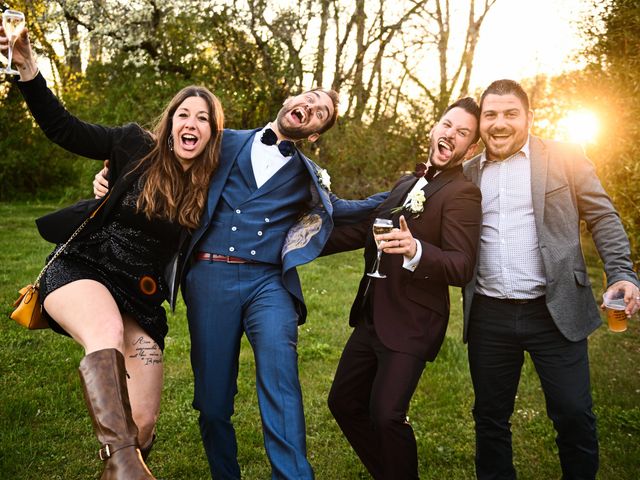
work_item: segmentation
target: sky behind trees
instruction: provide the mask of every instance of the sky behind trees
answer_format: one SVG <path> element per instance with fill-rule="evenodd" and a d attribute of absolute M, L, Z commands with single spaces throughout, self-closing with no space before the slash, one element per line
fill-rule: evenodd
<path fill-rule="evenodd" d="M 475 68 L 471 84 L 476 87 L 483 88 L 493 80 L 500 78 L 511 78 L 517 80 L 533 77 L 539 74 L 555 75 L 584 65 L 575 62 L 575 55 L 583 49 L 585 40 L 581 25 L 585 17 L 595 13 L 592 0 L 498 0 L 487 16 L 483 25 L 475 58 Z M 468 0 L 454 0 L 456 4 L 460 3 L 467 4 Z"/>

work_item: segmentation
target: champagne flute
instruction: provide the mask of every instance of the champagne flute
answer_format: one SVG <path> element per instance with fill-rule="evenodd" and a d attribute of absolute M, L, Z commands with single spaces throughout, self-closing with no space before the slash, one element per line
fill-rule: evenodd
<path fill-rule="evenodd" d="M 19 75 L 19 72 L 11 67 L 13 48 L 15 42 L 25 26 L 25 17 L 23 13 L 15 10 L 5 10 L 2 15 L 2 24 L 8 39 L 8 62 L 7 66 L 4 70 L 5 74 Z"/>
<path fill-rule="evenodd" d="M 372 229 L 375 240 L 375 235 L 389 233 L 393 230 L 393 225 L 392 221 L 388 219 L 376 218 L 374 221 Z M 377 258 L 375 264 L 375 271 L 371 273 L 367 273 L 368 276 L 375 278 L 386 278 L 386 275 L 379 273 L 379 269 L 382 252 L 381 248 L 380 248 L 382 241 L 376 241 L 377 247 Z"/>

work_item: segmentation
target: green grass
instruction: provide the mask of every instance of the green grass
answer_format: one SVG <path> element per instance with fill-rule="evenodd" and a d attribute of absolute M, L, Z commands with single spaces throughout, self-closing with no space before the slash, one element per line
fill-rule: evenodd
<path fill-rule="evenodd" d="M 28 332 L 6 318 L 18 287 L 34 279 L 51 247 L 38 236 L 32 220 L 53 208 L 49 205 L 0 204 L 0 308 L 5 321 L 0 322 L 0 479 L 79 479 L 98 478 L 101 466 L 96 457 L 97 445 L 82 400 L 76 369 L 83 352 L 71 340 L 48 331 Z M 348 313 L 362 269 L 359 251 L 318 260 L 300 270 L 310 314 L 307 323 L 300 328 L 300 371 L 306 411 L 309 457 L 319 480 L 369 478 L 332 419 L 325 402 L 341 350 L 349 334 Z M 466 348 L 461 342 L 461 303 L 458 291 L 452 289 L 452 316 L 447 338 L 437 361 L 427 366 L 408 413 L 418 439 L 421 479 L 473 479 L 474 440 L 471 410 L 473 395 L 466 361 Z M 592 335 L 590 343 L 593 388 L 601 446 L 601 480 L 636 479 L 640 470 L 640 328 L 636 318 L 624 334 L 610 334 L 604 326 Z M 165 385 L 158 429 L 159 439 L 148 464 L 159 479 L 208 479 L 208 469 L 199 436 L 196 413 L 190 408 L 193 390 L 189 360 L 189 345 L 184 306 L 180 305 L 175 315 L 170 317 L 170 332 L 165 353 Z M 515 462 L 521 480 L 560 479 L 553 428 L 546 416 L 542 393 L 531 362 L 526 362 L 513 421 Z M 269 467 L 263 448 L 255 390 L 254 368 L 251 351 L 245 340 L 242 349 L 235 422 L 239 444 L 239 459 L 245 479 L 269 479 Z M 594 285 L 600 285 L 600 268 L 594 261 L 590 271 Z"/>

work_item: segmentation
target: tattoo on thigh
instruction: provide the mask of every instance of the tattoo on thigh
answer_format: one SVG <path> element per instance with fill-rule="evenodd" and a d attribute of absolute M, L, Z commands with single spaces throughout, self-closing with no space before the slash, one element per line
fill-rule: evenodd
<path fill-rule="evenodd" d="M 147 338 L 140 336 L 132 342 L 136 353 L 129 356 L 131 358 L 139 358 L 143 363 L 143 365 L 153 365 L 162 363 L 162 353 L 157 343 Z"/>

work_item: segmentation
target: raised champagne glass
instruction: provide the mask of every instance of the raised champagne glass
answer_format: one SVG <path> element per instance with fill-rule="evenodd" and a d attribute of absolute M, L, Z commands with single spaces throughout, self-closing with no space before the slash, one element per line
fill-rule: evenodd
<path fill-rule="evenodd" d="M 389 233 L 393 230 L 393 225 L 392 221 L 388 219 L 376 218 L 374 221 L 372 229 L 373 230 L 374 238 L 375 240 L 375 235 L 379 235 Z M 386 278 L 386 275 L 380 273 L 379 269 L 382 252 L 381 247 L 381 241 L 376 241 L 377 247 L 377 256 L 375 264 L 375 271 L 367 274 L 369 276 L 375 278 Z"/>
<path fill-rule="evenodd" d="M 11 68 L 12 57 L 13 53 L 13 46 L 25 26 L 25 17 L 23 13 L 15 10 L 5 10 L 2 15 L 2 24 L 6 35 L 8 39 L 8 63 L 6 68 L 4 69 L 4 73 L 14 75 L 19 75 L 19 72 L 15 69 Z"/>

